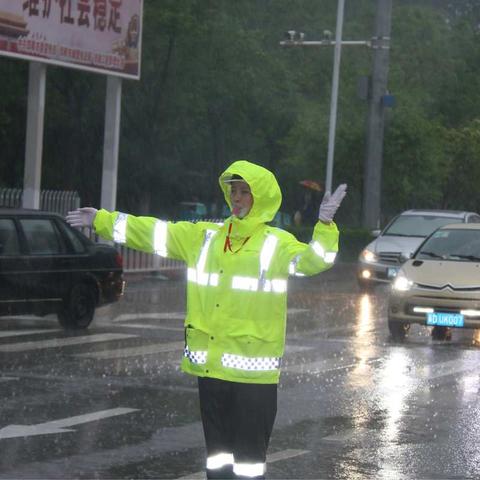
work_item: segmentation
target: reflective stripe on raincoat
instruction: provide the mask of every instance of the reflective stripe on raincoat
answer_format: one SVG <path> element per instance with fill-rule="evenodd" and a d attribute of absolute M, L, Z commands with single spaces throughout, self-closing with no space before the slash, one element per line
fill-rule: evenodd
<path fill-rule="evenodd" d="M 290 233 L 265 224 L 273 219 L 281 203 L 281 193 L 274 175 L 263 167 L 241 160 L 232 164 L 220 177 L 220 185 L 230 208 L 230 184 L 223 181 L 232 175 L 240 175 L 250 186 L 253 197 L 253 207 L 245 218 L 230 217 L 221 225 L 209 222 L 168 222 L 149 217 L 138 217 L 117 212 L 98 211 L 94 223 L 97 234 L 136 249 L 183 261 L 187 263 L 187 312 L 185 322 L 185 345 L 182 370 L 190 374 L 246 383 L 277 383 L 285 344 L 287 281 L 289 275 L 313 275 L 332 267 L 338 247 L 338 230 L 334 223 L 327 225 L 318 222 L 314 228 L 312 241 L 308 244 L 300 242 Z M 230 240 L 231 250 L 224 247 L 231 222 Z"/>

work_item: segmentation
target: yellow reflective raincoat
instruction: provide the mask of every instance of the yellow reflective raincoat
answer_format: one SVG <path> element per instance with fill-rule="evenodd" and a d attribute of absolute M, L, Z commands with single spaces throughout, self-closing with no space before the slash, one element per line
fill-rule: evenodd
<path fill-rule="evenodd" d="M 289 275 L 313 275 L 332 267 L 338 247 L 338 231 L 335 224 L 316 224 L 310 244 L 299 242 L 291 233 L 265 224 L 273 219 L 281 203 L 281 192 L 275 177 L 269 170 L 244 160 L 233 163 L 220 177 L 219 181 L 227 203 L 230 207 L 230 184 L 224 182 L 233 175 L 239 175 L 249 184 L 253 198 L 253 206 L 243 220 L 233 215 L 222 224 L 207 222 L 167 222 L 150 217 L 137 217 L 118 212 L 98 211 L 94 223 L 97 234 L 132 248 L 186 261 L 187 266 L 187 312 L 185 322 L 185 346 L 181 369 L 190 374 L 244 383 L 278 383 L 281 361 L 285 347 L 287 280 Z M 226 238 L 230 228 L 230 249 L 226 249 Z"/>

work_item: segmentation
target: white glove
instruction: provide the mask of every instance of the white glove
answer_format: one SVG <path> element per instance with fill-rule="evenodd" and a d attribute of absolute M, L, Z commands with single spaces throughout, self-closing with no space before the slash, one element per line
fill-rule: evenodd
<path fill-rule="evenodd" d="M 79 208 L 73 211 L 68 212 L 66 217 L 66 221 L 73 227 L 92 227 L 97 211 L 97 209 L 90 207 L 82 207 L 84 208 Z"/>
<path fill-rule="evenodd" d="M 322 200 L 319 210 L 319 214 L 318 216 L 319 220 L 325 223 L 330 223 L 333 219 L 334 216 L 342 201 L 346 194 L 347 186 L 346 184 L 340 184 L 333 194 L 330 193 L 330 191 L 326 191 Z"/>

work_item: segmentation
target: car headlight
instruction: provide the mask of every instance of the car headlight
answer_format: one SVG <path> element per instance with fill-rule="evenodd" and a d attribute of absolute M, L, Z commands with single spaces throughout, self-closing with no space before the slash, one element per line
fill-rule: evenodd
<path fill-rule="evenodd" d="M 371 250 L 365 249 L 360 254 L 362 260 L 363 260 L 366 262 L 371 263 L 377 261 L 377 257 Z"/>
<path fill-rule="evenodd" d="M 414 284 L 414 282 L 410 280 L 403 274 L 399 273 L 395 278 L 392 283 L 392 289 L 398 291 L 408 291 Z"/>

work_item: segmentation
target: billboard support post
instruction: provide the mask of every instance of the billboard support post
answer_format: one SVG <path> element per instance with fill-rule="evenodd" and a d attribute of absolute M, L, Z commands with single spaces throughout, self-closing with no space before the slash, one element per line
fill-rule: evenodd
<path fill-rule="evenodd" d="M 104 134 L 104 146 L 101 197 L 101 208 L 109 210 L 115 210 L 116 203 L 117 185 L 118 160 L 120 129 L 121 107 L 122 82 L 121 78 L 109 75 L 107 76 L 106 99 L 105 129 Z"/>
<path fill-rule="evenodd" d="M 24 173 L 24 191 L 22 205 L 25 208 L 29 208 L 38 209 L 40 205 L 40 192 L 43 142 L 46 76 L 47 65 L 43 63 L 31 61 L 29 65 L 28 99 L 27 114 L 26 145 Z"/>

